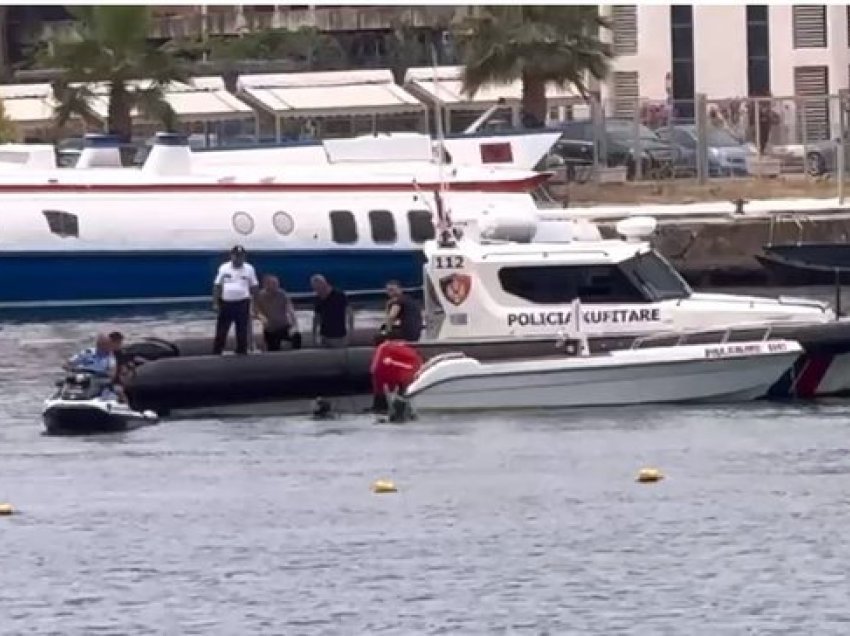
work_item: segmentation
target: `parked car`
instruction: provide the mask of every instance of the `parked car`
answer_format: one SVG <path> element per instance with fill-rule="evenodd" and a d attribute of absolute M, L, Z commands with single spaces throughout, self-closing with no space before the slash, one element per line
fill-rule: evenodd
<path fill-rule="evenodd" d="M 593 122 L 589 120 L 568 122 L 559 127 L 564 132 L 553 148 L 553 153 L 562 159 L 565 166 L 569 169 L 593 164 L 595 139 Z M 634 179 L 636 171 L 636 163 L 634 155 L 634 126 L 632 121 L 608 119 L 605 123 L 605 139 L 606 153 L 605 164 L 609 167 L 627 166 L 627 178 Z M 641 126 L 639 130 L 640 141 L 641 167 L 644 176 L 672 175 L 677 154 L 677 150 L 661 140 L 656 134 L 645 126 Z"/>
<path fill-rule="evenodd" d="M 838 144 L 832 140 L 825 140 L 805 146 L 805 171 L 812 176 L 818 176 L 838 171 L 838 166 L 837 161 L 838 157 L 837 150 Z M 845 155 L 844 169 L 846 171 L 850 170 L 850 139 L 845 138 L 844 151 Z"/>
<path fill-rule="evenodd" d="M 739 176 L 748 176 L 747 157 L 751 154 L 747 147 L 726 130 L 715 126 L 709 126 L 706 131 L 706 141 L 708 148 L 708 172 L 710 177 Z M 697 129 L 695 125 L 678 125 L 671 127 L 663 127 L 658 129 L 658 134 L 661 139 L 668 139 L 681 148 L 679 164 L 689 171 L 695 174 L 697 167 L 697 152 L 698 140 Z"/>

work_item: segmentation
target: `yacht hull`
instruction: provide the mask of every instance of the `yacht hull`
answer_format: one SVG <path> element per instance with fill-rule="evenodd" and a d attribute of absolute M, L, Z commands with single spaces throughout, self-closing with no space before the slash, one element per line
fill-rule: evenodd
<path fill-rule="evenodd" d="M 0 296 L 0 307 L 17 308 L 67 307 L 150 304 L 189 304 L 210 301 L 210 285 L 223 258 L 220 250 L 175 250 L 147 251 L 0 252 L 0 270 L 16 274 L 7 277 Z M 273 273 L 282 279 L 293 297 L 313 296 L 308 284 L 312 274 L 320 272 L 351 295 L 383 295 L 387 277 L 397 278 L 407 289 L 421 286 L 421 252 L 414 250 L 320 249 L 315 250 L 251 250 L 250 259 L 259 274 Z"/>

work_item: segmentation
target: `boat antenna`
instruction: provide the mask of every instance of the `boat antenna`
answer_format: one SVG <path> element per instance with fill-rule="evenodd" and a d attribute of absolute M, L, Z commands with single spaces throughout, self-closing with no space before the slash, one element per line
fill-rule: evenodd
<path fill-rule="evenodd" d="M 441 104 L 441 99 L 438 75 L 437 60 L 437 50 L 432 42 L 431 47 L 431 55 L 434 91 L 436 96 L 435 103 L 435 123 L 438 145 L 437 159 L 438 175 L 438 187 L 435 193 L 435 198 L 438 221 L 438 243 L 440 247 L 452 247 L 456 246 L 454 229 L 452 225 L 449 211 L 445 208 L 444 195 L 447 189 L 444 175 L 445 147 L 445 138 L 443 128 L 443 110 Z"/>

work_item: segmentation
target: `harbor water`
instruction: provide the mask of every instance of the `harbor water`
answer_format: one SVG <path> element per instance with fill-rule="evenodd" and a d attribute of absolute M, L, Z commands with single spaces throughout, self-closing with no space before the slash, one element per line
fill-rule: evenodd
<path fill-rule="evenodd" d="M 425 418 L 402 426 L 377 424 L 370 415 L 315 422 L 306 417 L 168 421 L 126 434 L 80 438 L 43 437 L 39 409 L 60 362 L 102 328 L 120 327 L 129 337 L 210 334 L 208 313 L 123 317 L 110 323 L 81 320 L 5 324 L 0 332 L 2 411 L 0 418 L 0 502 L 12 503 L 17 514 L 0 518 L 0 634 L 344 634 L 850 634 L 846 564 L 850 558 L 850 402 L 635 408 Z M 666 478 L 650 485 L 635 482 L 643 467 L 657 467 Z M 399 492 L 374 495 L 369 486 L 377 479 L 392 479 Z"/>

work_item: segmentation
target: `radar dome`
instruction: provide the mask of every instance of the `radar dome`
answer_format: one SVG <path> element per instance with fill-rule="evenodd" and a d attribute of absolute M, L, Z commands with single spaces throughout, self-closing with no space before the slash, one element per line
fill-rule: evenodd
<path fill-rule="evenodd" d="M 655 218 L 647 216 L 637 216 L 624 219 L 616 223 L 616 232 L 629 242 L 639 242 L 647 240 L 655 231 L 657 227 L 657 222 Z"/>

